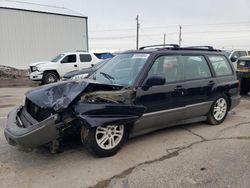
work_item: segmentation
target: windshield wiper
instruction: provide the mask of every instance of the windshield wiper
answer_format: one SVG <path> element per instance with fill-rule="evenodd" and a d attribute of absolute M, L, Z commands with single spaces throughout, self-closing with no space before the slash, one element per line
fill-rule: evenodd
<path fill-rule="evenodd" d="M 111 80 L 115 80 L 113 79 L 115 78 L 110 75 L 106 73 L 102 72 L 99 73 L 101 74 L 106 78 L 112 83 L 114 82 Z"/>

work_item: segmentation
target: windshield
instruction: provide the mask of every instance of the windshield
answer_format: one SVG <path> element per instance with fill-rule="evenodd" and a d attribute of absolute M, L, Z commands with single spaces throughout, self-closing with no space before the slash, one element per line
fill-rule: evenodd
<path fill-rule="evenodd" d="M 63 54 L 59 54 L 59 55 L 52 59 L 51 62 L 57 62 L 65 55 Z"/>
<path fill-rule="evenodd" d="M 91 77 L 93 79 L 102 82 L 110 84 L 115 84 L 125 86 L 131 86 L 134 82 L 136 78 L 142 67 L 143 67 L 149 56 L 149 54 L 143 53 L 131 53 L 127 54 L 121 54 L 116 56 L 110 60 L 103 66 L 94 73 Z"/>

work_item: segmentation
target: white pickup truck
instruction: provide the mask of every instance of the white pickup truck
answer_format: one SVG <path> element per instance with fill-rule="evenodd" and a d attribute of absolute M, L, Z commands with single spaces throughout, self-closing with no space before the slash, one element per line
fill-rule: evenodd
<path fill-rule="evenodd" d="M 38 62 L 30 64 L 29 71 L 29 78 L 33 81 L 40 81 L 45 84 L 57 82 L 65 74 L 70 71 L 77 70 L 90 67 L 99 62 L 105 57 L 111 55 L 109 56 L 113 55 L 106 52 L 104 57 L 101 53 L 97 54 L 85 52 L 69 52 L 67 53 L 60 54 L 52 60 L 50 61 L 46 61 Z"/>

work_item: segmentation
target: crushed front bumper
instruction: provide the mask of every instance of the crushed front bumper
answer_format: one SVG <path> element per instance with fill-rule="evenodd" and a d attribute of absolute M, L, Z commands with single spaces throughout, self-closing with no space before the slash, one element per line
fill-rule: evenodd
<path fill-rule="evenodd" d="M 14 108 L 8 115 L 6 126 L 4 133 L 6 139 L 10 145 L 18 145 L 24 148 L 34 148 L 38 146 L 40 146 L 50 142 L 58 138 L 59 136 L 59 132 L 57 128 L 55 123 L 54 116 L 50 116 L 50 117 L 40 122 L 35 121 L 31 119 L 32 118 L 27 115 L 25 116 L 26 120 L 33 123 L 32 125 L 25 125 L 23 121 L 22 123 L 20 116 L 19 118 L 20 111 L 25 110 L 23 106 L 19 106 L 19 107 Z"/>

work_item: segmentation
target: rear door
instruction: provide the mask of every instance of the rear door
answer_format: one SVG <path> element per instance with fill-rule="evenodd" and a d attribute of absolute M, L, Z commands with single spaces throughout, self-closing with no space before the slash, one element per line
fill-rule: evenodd
<path fill-rule="evenodd" d="M 89 54 L 79 54 L 79 58 L 80 60 L 79 64 L 80 68 L 88 68 L 94 65 L 92 61 L 92 56 Z"/>
<path fill-rule="evenodd" d="M 141 134 L 155 130 L 161 128 L 170 126 L 174 124 L 174 123 L 183 119 L 183 115 L 185 112 L 185 105 L 183 99 L 184 92 L 183 87 L 183 65 L 180 55 L 160 55 L 154 60 L 152 65 L 150 69 L 148 70 L 146 78 L 144 79 L 144 83 L 151 75 L 160 75 L 166 77 L 166 83 L 163 85 L 150 87 L 148 90 L 144 90 L 141 86 L 137 89 L 136 94 L 135 104 L 143 105 L 147 108 L 142 118 L 139 119 L 135 124 L 135 130 L 134 130 L 137 134 Z"/>
<path fill-rule="evenodd" d="M 193 54 L 195 55 L 183 55 L 182 58 L 184 66 L 184 76 L 185 84 L 184 82 L 183 86 L 185 89 L 185 104 L 187 109 L 186 114 L 186 118 L 188 119 L 194 117 L 206 115 L 209 112 L 212 102 L 210 99 L 214 86 L 217 84 L 216 78 L 212 76 L 211 67 L 210 67 L 208 62 L 205 57 L 206 56 L 201 55 L 197 55 Z"/>

